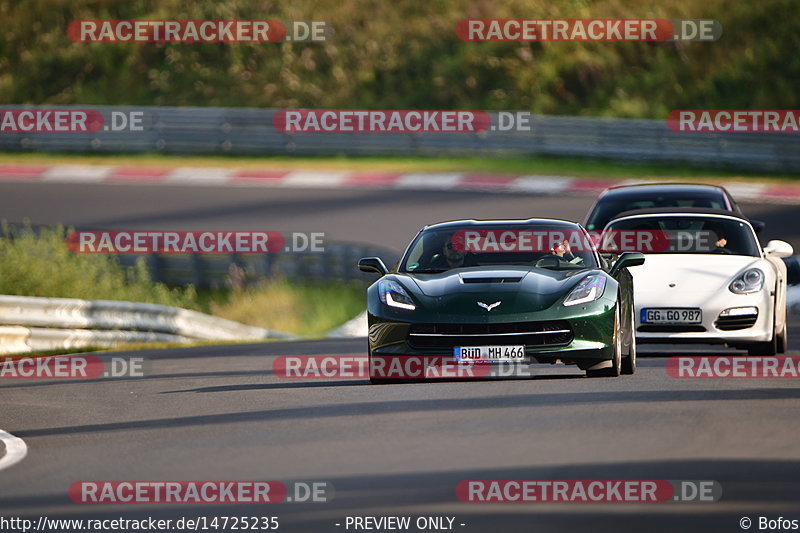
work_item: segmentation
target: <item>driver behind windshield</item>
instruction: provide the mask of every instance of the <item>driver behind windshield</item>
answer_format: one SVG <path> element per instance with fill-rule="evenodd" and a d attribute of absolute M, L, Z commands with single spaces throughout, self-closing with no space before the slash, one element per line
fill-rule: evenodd
<path fill-rule="evenodd" d="M 465 251 L 465 244 L 463 234 L 459 232 L 455 232 L 445 239 L 440 252 L 434 255 L 431 259 L 429 268 L 447 270 L 467 266 L 474 266 L 467 259 L 467 255 Z"/>
<path fill-rule="evenodd" d="M 728 254 L 732 253 L 730 249 L 726 248 L 728 242 L 726 237 L 722 234 L 718 234 L 718 238 L 715 244 L 715 248 L 714 252 L 719 253 L 724 253 Z"/>
<path fill-rule="evenodd" d="M 576 231 L 579 237 L 589 239 L 577 229 L 547 226 L 494 225 L 476 226 L 465 228 L 425 231 L 412 243 L 401 265 L 401 271 L 430 274 L 456 269 L 480 266 L 507 266 L 561 269 L 573 269 L 596 265 L 593 249 L 583 249 L 579 239 L 565 239 L 565 231 Z M 556 230 L 560 235 L 552 241 L 548 237 Z M 587 247 L 594 246 L 587 239 Z"/>
<path fill-rule="evenodd" d="M 728 254 L 732 254 L 733 250 L 728 245 L 729 243 L 726 232 L 722 226 L 711 224 L 707 224 L 705 228 L 711 236 L 711 242 L 713 242 L 713 246 L 710 251 L 711 253 Z"/>
<path fill-rule="evenodd" d="M 570 261 L 575 257 L 571 250 L 570 243 L 566 239 L 554 246 L 551 253 L 566 261 Z"/>
<path fill-rule="evenodd" d="M 559 243 L 552 248 L 551 254 L 566 262 L 573 263 L 573 264 L 578 263 L 583 260 L 579 256 L 575 256 L 572 251 L 568 240 L 565 239 Z"/>

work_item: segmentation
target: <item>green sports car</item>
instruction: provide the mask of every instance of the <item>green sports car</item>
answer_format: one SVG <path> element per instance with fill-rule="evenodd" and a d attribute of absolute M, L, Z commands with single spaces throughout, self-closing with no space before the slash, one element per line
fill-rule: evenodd
<path fill-rule="evenodd" d="M 575 364 L 589 376 L 616 376 L 634 373 L 636 364 L 635 337 L 633 333 L 633 285 L 627 267 L 643 264 L 644 256 L 638 252 L 624 253 L 610 266 L 597 252 L 589 234 L 577 223 L 548 219 L 486 221 L 464 220 L 426 226 L 415 237 L 392 272 L 376 257 L 360 259 L 359 270 L 382 276 L 368 288 L 370 378 L 373 383 L 388 383 L 416 377 L 425 378 L 431 360 L 437 365 L 489 369 L 511 364 L 527 367 L 534 363 L 556 363 Z M 458 372 L 439 376 L 443 377 L 475 376 Z"/>

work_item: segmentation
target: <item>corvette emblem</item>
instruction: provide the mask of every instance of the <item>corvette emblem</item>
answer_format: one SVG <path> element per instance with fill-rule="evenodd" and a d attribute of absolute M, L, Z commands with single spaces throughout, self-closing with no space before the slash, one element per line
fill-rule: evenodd
<path fill-rule="evenodd" d="M 476 302 L 478 306 L 482 307 L 488 311 L 490 311 L 495 308 L 501 304 L 501 300 L 491 304 L 487 304 L 482 302 Z"/>

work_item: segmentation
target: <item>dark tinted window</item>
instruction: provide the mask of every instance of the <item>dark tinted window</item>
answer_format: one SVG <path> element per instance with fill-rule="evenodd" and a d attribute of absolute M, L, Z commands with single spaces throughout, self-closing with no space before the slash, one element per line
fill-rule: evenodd
<path fill-rule="evenodd" d="M 611 193 L 599 200 L 587 220 L 586 230 L 602 230 L 610 220 L 620 213 L 633 210 L 667 207 L 688 207 L 721 209 L 728 210 L 724 197 L 722 193 L 706 192 L 691 193 L 681 192 L 682 193 L 660 194 L 656 195 L 643 193 L 638 195 L 632 193 L 618 194 Z"/>
<path fill-rule="evenodd" d="M 457 268 L 480 266 L 522 266 L 562 270 L 571 269 L 598 268 L 590 237 L 580 227 L 548 224 L 530 225 L 511 225 L 449 227 L 424 231 L 413 241 L 401 263 L 399 271 L 410 273 L 437 273 Z M 504 245 L 503 236 L 510 233 L 513 238 Z M 487 232 L 492 234 L 492 239 L 487 238 Z M 563 240 L 567 241 L 567 245 L 562 245 Z"/>
<path fill-rule="evenodd" d="M 683 216 L 648 215 L 638 217 L 626 218 L 611 222 L 606 229 L 617 231 L 650 231 L 663 236 L 668 245 L 656 250 L 650 249 L 646 253 L 715 254 L 760 256 L 759 245 L 749 225 L 742 221 L 727 218 L 689 215 Z"/>

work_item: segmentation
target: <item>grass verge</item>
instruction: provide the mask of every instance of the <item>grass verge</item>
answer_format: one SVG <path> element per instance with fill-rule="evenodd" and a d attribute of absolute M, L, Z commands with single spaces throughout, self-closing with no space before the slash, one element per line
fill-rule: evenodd
<path fill-rule="evenodd" d="M 366 291 L 360 283 L 297 284 L 282 280 L 274 280 L 255 287 L 237 289 L 213 294 L 208 303 L 209 312 L 216 316 L 256 326 L 305 335 L 322 334 L 348 321 L 365 309 Z"/>
<path fill-rule="evenodd" d="M 330 283 L 301 284 L 280 280 L 264 281 L 256 286 L 214 291 L 196 291 L 193 287 L 173 288 L 151 281 L 146 265 L 142 260 L 132 269 L 122 268 L 111 256 L 96 254 L 73 254 L 65 244 L 66 229 L 60 228 L 42 229 L 38 234 L 28 230 L 14 233 L 14 237 L 0 237 L 0 294 L 10 295 L 136 301 L 187 308 L 251 325 L 305 335 L 322 334 L 342 324 L 362 311 L 365 304 L 365 290 L 360 284 Z M 2 234 L 9 235 L 10 231 L 6 225 Z"/>

